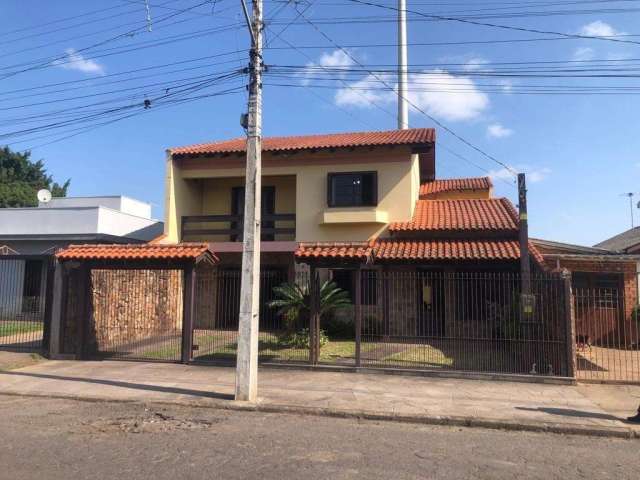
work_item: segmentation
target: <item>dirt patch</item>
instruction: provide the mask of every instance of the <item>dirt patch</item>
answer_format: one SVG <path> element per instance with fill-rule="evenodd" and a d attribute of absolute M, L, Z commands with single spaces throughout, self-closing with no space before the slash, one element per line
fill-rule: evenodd
<path fill-rule="evenodd" d="M 154 433 L 171 432 L 179 430 L 206 430 L 221 422 L 222 419 L 216 418 L 179 418 L 159 411 L 155 411 L 151 409 L 145 408 L 144 413 L 140 414 L 113 418 L 101 418 L 94 420 L 82 422 L 79 427 L 74 433 L 98 433 L 111 434 L 116 433 L 135 434 Z"/>

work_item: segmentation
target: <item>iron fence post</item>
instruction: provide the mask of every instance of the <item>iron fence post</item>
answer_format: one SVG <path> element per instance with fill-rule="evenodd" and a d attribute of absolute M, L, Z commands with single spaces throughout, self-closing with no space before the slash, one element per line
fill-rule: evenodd
<path fill-rule="evenodd" d="M 49 356 L 50 346 L 51 326 L 53 297 L 53 286 L 56 260 L 55 262 L 55 257 L 45 259 L 44 266 L 45 272 L 45 293 L 43 323 L 43 333 L 41 346 L 42 352 L 45 356 Z"/>
<path fill-rule="evenodd" d="M 361 340 L 362 318 L 362 271 L 360 267 L 358 267 L 355 273 L 355 346 L 355 363 L 356 367 L 361 367 Z"/>
<path fill-rule="evenodd" d="M 576 335 L 575 313 L 573 306 L 573 297 L 571 279 L 571 273 L 567 270 L 563 270 L 562 275 L 564 286 L 564 298 L 565 328 L 567 376 L 572 378 L 576 378 L 577 366 Z"/>
<path fill-rule="evenodd" d="M 319 276 L 316 267 L 311 267 L 310 286 L 310 360 L 311 364 L 316 365 L 319 363 L 320 353 L 320 295 Z"/>
<path fill-rule="evenodd" d="M 189 264 L 184 268 L 183 307 L 182 338 L 181 362 L 187 364 L 192 360 L 193 348 L 193 322 L 195 314 L 195 298 L 196 276 L 196 270 L 193 264 Z"/>

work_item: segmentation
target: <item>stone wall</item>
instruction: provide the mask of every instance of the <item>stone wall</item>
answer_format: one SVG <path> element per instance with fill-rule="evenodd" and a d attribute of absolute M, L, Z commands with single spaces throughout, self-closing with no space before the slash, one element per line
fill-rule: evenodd
<path fill-rule="evenodd" d="M 86 337 L 89 351 L 102 351 L 112 349 L 115 345 L 130 343 L 162 335 L 180 335 L 182 327 L 183 305 L 183 272 L 179 270 L 97 270 L 91 270 L 91 313 Z"/>

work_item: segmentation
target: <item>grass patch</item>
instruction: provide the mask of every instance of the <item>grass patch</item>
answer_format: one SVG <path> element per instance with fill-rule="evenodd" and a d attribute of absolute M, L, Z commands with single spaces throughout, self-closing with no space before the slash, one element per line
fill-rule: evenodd
<path fill-rule="evenodd" d="M 43 322 L 15 321 L 0 321 L 0 337 L 9 336 L 20 334 L 33 332 L 38 331 L 42 331 L 43 327 Z"/>
<path fill-rule="evenodd" d="M 438 368 L 447 367 L 452 367 L 454 363 L 454 358 L 448 356 L 437 348 L 430 345 L 408 345 L 405 350 L 396 353 L 382 358 L 381 361 L 395 363 L 403 365 L 421 365 Z"/>

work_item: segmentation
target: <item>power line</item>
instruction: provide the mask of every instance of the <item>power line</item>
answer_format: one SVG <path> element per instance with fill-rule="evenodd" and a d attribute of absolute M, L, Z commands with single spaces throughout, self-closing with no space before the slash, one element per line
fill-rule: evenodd
<path fill-rule="evenodd" d="M 364 99 L 368 103 L 380 110 L 384 113 L 395 119 L 395 114 L 381 106 L 360 92 L 353 89 L 351 85 L 341 79 L 337 79 L 345 85 L 345 87 L 353 91 Z M 324 102 L 329 104 L 350 116 L 351 117 L 373 128 L 368 122 L 365 122 L 347 110 L 317 94 L 307 85 L 302 84 L 302 87 L 307 87 L 307 91 L 311 93 Z M 313 62 L 313 59 L 307 55 L 304 51 L 300 50 L 283 37 L 280 35 L 280 39 L 311 62 Z M 484 172 L 488 172 L 488 171 L 458 153 L 451 151 L 454 155 L 473 166 L 480 169 Z M 500 180 L 512 187 L 514 187 L 514 185 L 501 178 Z M 321 69 L 327 67 L 320 66 Z M 443 145 L 440 141 L 438 144 Z M 268 68 L 266 73 L 269 73 Z"/>
<path fill-rule="evenodd" d="M 64 55 L 52 58 L 43 63 L 41 62 L 26 68 L 5 74 L 2 78 L 3 79 L 33 70 L 44 68 L 51 66 L 55 66 L 55 62 L 62 61 L 69 56 L 66 54 Z M 139 27 L 124 33 L 119 34 L 115 36 L 83 48 L 74 51 L 78 54 L 85 52 L 99 46 L 127 37 L 145 27 Z M 156 20 L 155 23 L 157 24 L 179 15 L 185 12 L 206 4 L 209 0 L 204 1 L 192 6 L 181 10 L 175 13 L 169 14 Z"/>
<path fill-rule="evenodd" d="M 480 26 L 539 34 L 548 34 L 561 36 L 567 38 L 586 39 L 606 41 L 634 44 L 640 45 L 638 41 L 599 36 L 573 34 L 551 31 L 527 28 L 508 25 L 497 24 L 462 18 L 422 13 L 414 10 L 406 9 L 407 13 L 418 15 L 424 17 L 438 20 L 455 22 Z M 395 11 L 399 10 L 395 7 L 382 5 L 364 0 L 345 0 L 349 2 Z"/>
<path fill-rule="evenodd" d="M 503 167 L 513 174 L 518 174 L 511 167 L 492 156 L 479 147 L 467 140 L 418 106 L 408 98 L 402 98 L 405 101 L 417 111 L 428 118 L 441 128 L 469 147 L 476 151 L 488 159 Z M 357 59 L 353 57 L 349 51 L 344 49 L 334 41 L 305 16 L 302 14 L 302 18 L 306 20 L 311 26 L 327 40 L 344 53 L 353 61 L 365 69 L 367 68 L 360 63 Z M 384 84 L 389 88 L 389 84 L 374 73 L 370 72 L 369 73 L 375 76 Z M 393 90 L 397 93 L 396 89 Z"/>

